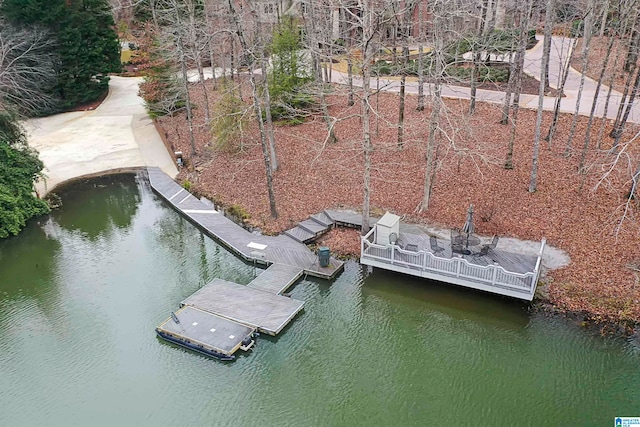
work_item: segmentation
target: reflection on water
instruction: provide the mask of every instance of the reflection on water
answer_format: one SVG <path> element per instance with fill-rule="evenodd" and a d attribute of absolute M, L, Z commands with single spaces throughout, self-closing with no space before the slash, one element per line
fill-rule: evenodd
<path fill-rule="evenodd" d="M 151 192 L 141 177 L 126 175 L 80 183 L 62 192 L 64 209 L 28 226 L 18 237 L 0 243 L 0 425 L 240 425 L 245 426 L 296 425 L 609 425 L 614 415 L 635 415 L 640 407 L 640 352 L 634 343 L 590 336 L 562 319 L 531 315 L 522 303 L 376 270 L 371 272 L 351 261 L 336 282 L 302 280 L 292 289 L 292 297 L 306 301 L 305 310 L 277 337 L 260 337 L 256 351 L 231 363 L 221 363 L 157 340 L 152 330 L 185 298 L 214 277 L 248 284 L 256 273 L 164 205 Z"/>
<path fill-rule="evenodd" d="M 126 229 L 130 226 L 138 208 L 141 196 L 135 179 L 129 174 L 130 179 L 122 179 L 122 175 L 109 175 L 102 177 L 86 180 L 80 184 L 76 183 L 68 185 L 59 191 L 63 197 L 63 203 L 60 209 L 53 211 L 51 215 L 56 222 L 66 230 L 81 232 L 92 241 L 102 235 L 114 233 L 114 229 Z"/>

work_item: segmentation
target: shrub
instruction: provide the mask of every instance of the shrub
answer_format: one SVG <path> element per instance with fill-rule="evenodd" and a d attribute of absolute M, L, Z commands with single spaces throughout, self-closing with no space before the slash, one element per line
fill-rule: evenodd
<path fill-rule="evenodd" d="M 249 213 L 241 206 L 236 204 L 230 206 L 227 210 L 228 214 L 236 218 L 240 221 L 247 221 L 250 217 Z"/>
<path fill-rule="evenodd" d="M 223 81 L 220 89 L 223 93 L 220 99 L 215 105 L 213 109 L 213 116 L 211 122 L 211 130 L 215 146 L 220 149 L 227 151 L 234 152 L 240 151 L 241 143 L 242 130 L 245 126 L 246 118 L 243 112 L 244 105 L 242 101 L 224 80 Z"/>

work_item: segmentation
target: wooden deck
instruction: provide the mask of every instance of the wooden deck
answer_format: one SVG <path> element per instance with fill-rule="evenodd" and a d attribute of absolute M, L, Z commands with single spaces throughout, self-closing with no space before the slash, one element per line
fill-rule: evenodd
<path fill-rule="evenodd" d="M 545 244 L 543 239 L 538 256 L 532 256 L 513 253 L 497 247 L 483 256 L 476 254 L 467 255 L 453 254 L 449 240 L 440 239 L 438 244 L 445 249 L 436 256 L 431 249 L 428 234 L 414 234 L 401 232 L 398 240 L 402 242 L 402 246 L 396 244 L 376 245 L 376 225 L 370 232 L 361 239 L 361 263 L 380 268 L 498 294 L 531 301 L 534 296 L 540 272 L 542 256 Z M 411 244 L 411 250 L 405 249 Z"/>
<path fill-rule="evenodd" d="M 344 266 L 343 262 L 332 257 L 328 267 L 320 267 L 318 257 L 305 245 L 285 235 L 273 236 L 256 235 L 246 230 L 216 210 L 208 203 L 202 202 L 179 185 L 171 178 L 158 168 L 147 168 L 149 179 L 152 189 L 175 209 L 204 231 L 208 235 L 218 241 L 230 250 L 247 261 L 267 265 L 278 263 L 300 268 L 308 275 L 328 279 L 333 279 L 341 272 Z"/>
<path fill-rule="evenodd" d="M 257 328 L 261 332 L 273 335 L 278 334 L 295 316 L 304 306 L 304 302 L 262 290 L 218 279 L 213 280 L 183 301 L 182 305 L 191 306 L 241 324 Z"/>
<path fill-rule="evenodd" d="M 268 268 L 260 274 L 246 286 L 279 295 L 280 295 L 284 292 L 298 280 L 302 276 L 304 271 L 300 268 L 287 265 L 274 263 Z"/>

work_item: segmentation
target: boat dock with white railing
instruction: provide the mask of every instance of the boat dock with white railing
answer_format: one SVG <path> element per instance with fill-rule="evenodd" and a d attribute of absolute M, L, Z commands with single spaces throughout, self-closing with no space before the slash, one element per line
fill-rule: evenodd
<path fill-rule="evenodd" d="M 542 258 L 546 240 L 542 240 L 537 256 L 514 253 L 498 247 L 488 252 L 480 253 L 459 254 L 454 252 L 450 240 L 439 239 L 442 244 L 436 256 L 430 244 L 430 234 L 403 233 L 396 227 L 396 234 L 388 229 L 384 216 L 361 240 L 361 263 L 370 266 L 489 292 L 529 301 L 533 299 L 540 273 Z"/>

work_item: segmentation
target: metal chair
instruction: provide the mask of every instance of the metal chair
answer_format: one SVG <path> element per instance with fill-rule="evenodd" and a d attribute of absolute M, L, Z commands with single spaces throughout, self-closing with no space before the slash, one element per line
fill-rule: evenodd
<path fill-rule="evenodd" d="M 483 245 L 478 253 L 474 254 L 477 256 L 486 256 L 488 255 L 490 251 L 492 251 L 496 248 L 499 238 L 497 235 L 494 235 L 490 244 Z"/>
<path fill-rule="evenodd" d="M 488 255 L 490 249 L 488 245 L 484 245 L 478 253 L 474 254 L 476 256 L 484 256 Z"/>
<path fill-rule="evenodd" d="M 500 238 L 496 235 L 494 235 L 490 244 L 482 246 L 484 247 L 482 248 L 487 247 L 491 250 L 495 249 L 498 243 L 499 239 Z"/>
<path fill-rule="evenodd" d="M 438 255 L 446 249 L 443 247 L 439 246 L 437 239 L 435 236 L 430 236 L 430 246 L 432 250 L 434 255 Z"/>
<path fill-rule="evenodd" d="M 459 237 L 459 232 L 458 234 L 457 230 L 452 229 L 450 230 L 451 246 L 452 252 L 457 253 L 462 253 L 463 249 L 462 247 L 462 243 Z"/>

